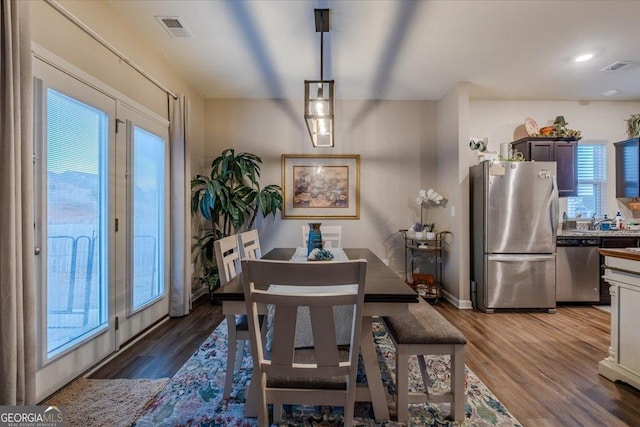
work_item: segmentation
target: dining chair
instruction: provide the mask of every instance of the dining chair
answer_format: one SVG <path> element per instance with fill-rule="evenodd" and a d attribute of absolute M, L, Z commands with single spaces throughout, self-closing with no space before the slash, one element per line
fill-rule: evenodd
<path fill-rule="evenodd" d="M 254 370 L 252 380 L 257 382 L 259 408 L 258 421 L 259 426 L 269 426 L 268 403 L 273 404 L 273 423 L 281 420 L 283 404 L 344 406 L 344 426 L 351 426 L 353 421 L 356 379 L 364 300 L 364 290 L 367 264 L 365 260 L 313 263 L 265 260 L 242 260 L 244 290 L 252 349 Z M 348 349 L 336 343 L 333 307 L 344 306 L 353 306 L 354 313 L 352 322 L 351 339 Z M 315 348 L 299 349 L 294 348 L 297 312 L 299 307 L 309 307 Z M 271 304 L 274 308 L 271 352 L 264 349 L 258 315 L 259 305 Z"/>
<path fill-rule="evenodd" d="M 341 243 L 342 233 L 342 225 L 338 226 L 322 226 L 321 231 L 323 243 L 323 247 L 328 249 L 342 247 L 342 241 Z M 307 247 L 308 242 L 309 226 L 302 226 L 303 247 Z"/>
<path fill-rule="evenodd" d="M 232 315 L 226 315 L 228 334 L 227 351 L 227 364 L 223 397 L 225 399 L 229 399 L 231 392 L 233 381 L 234 372 L 240 369 L 244 355 L 244 349 L 249 339 L 249 334 L 247 316 L 243 315 L 238 316 Z M 231 236 L 219 239 L 214 242 L 215 254 L 220 280 L 221 287 L 225 286 L 227 282 L 234 278 L 241 271 L 240 256 L 240 249 L 238 245 L 238 240 L 236 235 Z"/>
<path fill-rule="evenodd" d="M 261 259 L 261 250 L 258 232 L 254 229 L 238 234 L 238 243 L 240 247 L 241 251 L 241 255 L 242 259 Z"/>

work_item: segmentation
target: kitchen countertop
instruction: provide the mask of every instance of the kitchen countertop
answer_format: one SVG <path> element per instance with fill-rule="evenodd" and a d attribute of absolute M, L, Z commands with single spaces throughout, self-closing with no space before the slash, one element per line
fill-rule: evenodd
<path fill-rule="evenodd" d="M 640 251 L 631 249 L 624 248 L 620 249 L 606 248 L 599 249 L 599 253 L 604 256 L 608 256 L 625 259 L 636 261 L 640 261 Z"/>
<path fill-rule="evenodd" d="M 574 238 L 581 237 L 640 237 L 640 230 L 613 230 L 609 231 L 593 230 L 583 230 L 570 229 L 566 230 L 559 230 L 556 237 L 570 237 Z"/>

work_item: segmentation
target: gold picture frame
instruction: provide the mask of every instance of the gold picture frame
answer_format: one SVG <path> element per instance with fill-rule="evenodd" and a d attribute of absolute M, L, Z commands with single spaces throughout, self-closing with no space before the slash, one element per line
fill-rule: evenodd
<path fill-rule="evenodd" d="M 282 154 L 282 160 L 283 218 L 298 219 L 310 218 L 341 219 L 359 219 L 360 209 L 360 155 L 320 155 Z"/>

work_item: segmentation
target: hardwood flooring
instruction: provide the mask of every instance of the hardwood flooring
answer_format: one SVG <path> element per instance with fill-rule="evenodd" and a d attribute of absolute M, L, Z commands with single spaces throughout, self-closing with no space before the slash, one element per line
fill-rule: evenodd
<path fill-rule="evenodd" d="M 467 337 L 466 363 L 519 421 L 526 426 L 640 426 L 640 391 L 624 384 L 614 383 L 598 374 L 598 362 L 608 356 L 610 314 L 592 307 L 565 306 L 558 307 L 557 313 L 498 313 L 488 314 L 477 311 L 459 310 L 447 303 L 436 305 L 437 309 Z"/>
<path fill-rule="evenodd" d="M 206 339 L 223 319 L 221 305 L 212 305 L 206 295 L 193 302 L 193 311 L 187 316 L 176 318 L 170 318 L 146 336 L 134 344 L 108 363 L 93 373 L 90 377 L 99 379 L 120 378 L 145 378 L 154 379 L 168 377 L 172 377 Z"/>
<path fill-rule="evenodd" d="M 467 337 L 466 363 L 519 421 L 525 426 L 640 426 L 640 391 L 623 384 L 611 382 L 598 374 L 598 362 L 607 356 L 609 341 L 609 314 L 591 307 L 559 307 L 556 314 L 540 313 L 498 313 L 490 314 L 469 310 L 458 310 L 446 302 L 435 307 Z M 173 376 L 219 323 L 223 319 L 220 306 L 211 305 L 204 297 L 194 303 L 194 311 L 187 317 L 170 319 L 144 338 L 93 374 L 91 378 L 157 378 Z"/>

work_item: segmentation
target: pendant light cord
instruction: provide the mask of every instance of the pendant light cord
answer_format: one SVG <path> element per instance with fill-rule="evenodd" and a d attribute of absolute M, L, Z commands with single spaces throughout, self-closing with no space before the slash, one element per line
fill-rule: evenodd
<path fill-rule="evenodd" d="M 320 79 L 321 81 L 325 80 L 323 78 L 323 38 L 324 32 L 321 32 L 321 59 L 320 66 L 321 70 L 320 75 Z"/>

